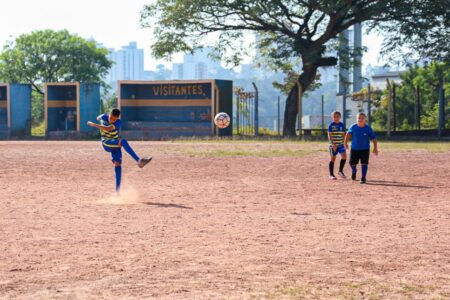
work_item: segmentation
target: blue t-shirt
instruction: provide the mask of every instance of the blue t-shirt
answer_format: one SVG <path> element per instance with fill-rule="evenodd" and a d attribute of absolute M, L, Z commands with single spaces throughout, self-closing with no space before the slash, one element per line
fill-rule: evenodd
<path fill-rule="evenodd" d="M 101 137 L 103 141 L 108 140 L 120 139 L 119 138 L 119 131 L 121 127 L 121 120 L 117 119 L 114 123 L 110 123 L 109 120 L 109 115 L 104 113 L 101 117 L 102 125 L 107 126 L 112 126 L 111 130 L 109 131 L 101 130 Z"/>
<path fill-rule="evenodd" d="M 334 121 L 330 123 L 328 127 L 328 131 L 330 134 L 330 144 L 331 142 L 338 146 L 344 144 L 345 127 L 343 123 L 342 122 L 336 123 Z"/>
<path fill-rule="evenodd" d="M 352 140 L 351 149 L 356 150 L 366 150 L 370 149 L 370 140 L 376 139 L 376 136 L 373 130 L 370 126 L 366 124 L 364 127 L 360 127 L 356 124 L 354 124 L 349 127 L 348 132 L 348 133 L 352 135 Z"/>

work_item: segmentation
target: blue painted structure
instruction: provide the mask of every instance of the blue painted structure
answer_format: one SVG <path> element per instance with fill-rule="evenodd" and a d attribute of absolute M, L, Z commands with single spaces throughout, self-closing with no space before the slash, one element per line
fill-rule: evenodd
<path fill-rule="evenodd" d="M 31 86 L 28 84 L 17 84 L 0 84 L 0 138 L 22 137 L 31 135 Z"/>
<path fill-rule="evenodd" d="M 189 136 L 210 136 L 214 135 L 227 136 L 232 136 L 232 125 L 225 129 L 219 129 L 214 126 L 213 120 L 215 114 L 222 111 L 228 113 L 232 119 L 232 81 L 218 80 L 198 80 L 190 81 L 118 81 L 118 105 L 122 112 L 122 135 L 131 138 L 155 138 Z"/>
<path fill-rule="evenodd" d="M 100 112 L 100 85 L 97 83 L 84 83 L 75 82 L 71 83 L 47 83 L 45 86 L 45 111 L 46 133 L 48 137 L 66 137 L 67 134 L 72 135 L 75 133 L 90 133 L 95 134 L 97 130 L 86 125 L 89 120 L 94 121 Z"/>

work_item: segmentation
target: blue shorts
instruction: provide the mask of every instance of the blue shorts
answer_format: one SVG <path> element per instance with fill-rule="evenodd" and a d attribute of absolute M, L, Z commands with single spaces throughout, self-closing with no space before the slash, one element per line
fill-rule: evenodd
<path fill-rule="evenodd" d="M 102 141 L 102 143 L 104 150 L 111 153 L 112 159 L 112 163 L 117 162 L 121 164 L 122 162 L 122 157 L 121 146 L 119 146 L 119 139 L 116 139 L 112 140 Z"/>
<path fill-rule="evenodd" d="M 329 152 L 332 157 L 336 157 L 338 153 L 341 154 L 345 153 L 346 151 L 345 147 L 343 146 L 345 145 L 341 145 L 337 146 L 336 150 L 334 151 L 333 152 L 333 148 L 331 144 L 329 147 Z"/>

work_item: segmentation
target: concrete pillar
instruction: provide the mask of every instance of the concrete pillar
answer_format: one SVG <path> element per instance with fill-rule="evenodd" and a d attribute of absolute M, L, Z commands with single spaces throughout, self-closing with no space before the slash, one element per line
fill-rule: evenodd
<path fill-rule="evenodd" d="M 361 67 L 362 59 L 362 55 L 357 55 L 354 57 L 353 78 L 353 92 L 360 91 L 362 88 L 362 65 Z M 354 49 L 361 49 L 362 45 L 362 27 L 360 23 L 354 25 L 354 31 L 353 29 L 354 39 L 353 38 L 354 45 Z"/>

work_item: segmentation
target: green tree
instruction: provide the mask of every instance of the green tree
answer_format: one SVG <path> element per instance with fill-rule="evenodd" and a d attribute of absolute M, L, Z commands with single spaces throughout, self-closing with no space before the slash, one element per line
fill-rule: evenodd
<path fill-rule="evenodd" d="M 450 62 L 450 54 L 449 50 L 450 40 L 450 0 L 442 0 L 438 1 L 414 1 L 414 5 L 399 11 L 393 15 L 400 15 L 401 23 L 396 19 L 392 21 L 380 23 L 371 23 L 372 27 L 384 36 L 383 50 L 382 53 L 385 58 L 389 58 L 394 61 L 403 61 L 412 57 L 419 59 L 423 59 L 444 62 Z"/>
<path fill-rule="evenodd" d="M 164 65 L 162 64 L 158 64 L 156 68 L 157 68 L 157 70 L 155 74 L 155 79 L 158 80 L 167 80 L 170 78 L 171 72 L 170 70 L 166 69 Z"/>
<path fill-rule="evenodd" d="M 92 41 L 88 41 L 76 35 L 71 34 L 66 30 L 57 31 L 49 30 L 41 30 L 26 34 L 20 35 L 15 41 L 6 43 L 0 55 L 0 80 L 13 83 L 27 83 L 31 84 L 34 91 L 33 106 L 32 110 L 38 120 L 42 120 L 43 114 L 43 109 L 42 96 L 44 93 L 43 84 L 47 82 L 71 82 L 75 81 L 86 82 L 99 82 L 103 83 L 102 78 L 107 73 L 113 63 L 107 58 L 108 50 L 104 48 L 97 47 L 96 43 Z"/>
<path fill-rule="evenodd" d="M 416 120 L 415 111 L 417 92 L 419 88 L 420 96 L 420 114 L 421 128 L 426 129 L 436 129 L 438 125 L 439 91 L 439 83 L 442 76 L 446 83 L 444 87 L 446 91 L 450 91 L 450 63 L 442 63 L 434 62 L 429 65 L 424 67 L 413 66 L 401 75 L 402 83 L 396 86 L 396 112 L 397 128 L 401 130 L 407 130 L 414 129 Z M 385 130 L 387 122 L 387 91 L 384 92 L 373 118 L 376 128 Z M 447 99 L 449 98 L 447 93 Z"/>
<path fill-rule="evenodd" d="M 248 49 L 243 41 L 249 36 L 244 33 L 255 33 L 259 36 L 255 45 L 267 63 L 275 69 L 288 71 L 301 64 L 301 72 L 296 79 L 302 87 L 302 94 L 313 84 L 319 67 L 335 66 L 337 62 L 337 55 L 326 56 L 336 45 L 340 34 L 353 25 L 365 22 L 372 22 L 376 25 L 382 22 L 402 23 L 411 19 L 410 15 L 413 10 L 415 16 L 427 21 L 435 18 L 426 7 L 430 5 L 437 8 L 431 12 L 441 15 L 449 9 L 443 1 L 393 0 L 389 1 L 369 0 L 271 0 L 264 1 L 244 0 L 195 0 L 190 1 L 180 0 L 157 0 L 154 4 L 146 5 L 142 11 L 141 20 L 143 27 L 153 27 L 156 41 L 152 46 L 153 54 L 159 58 L 166 58 L 178 52 L 190 52 L 210 44 L 210 37 L 215 35 L 217 39 L 214 45 L 218 57 L 237 66 Z M 291 87 L 286 103 L 283 133 L 287 135 L 295 135 L 295 127 L 297 111 L 298 88 L 296 84 Z M 360 49 L 354 49 L 354 55 Z"/>

